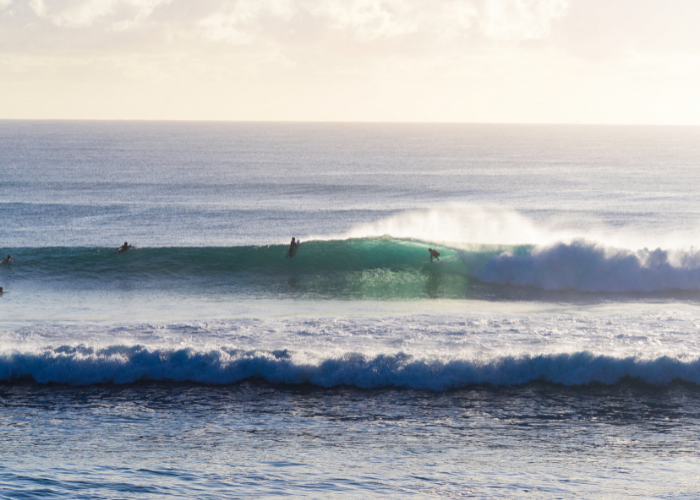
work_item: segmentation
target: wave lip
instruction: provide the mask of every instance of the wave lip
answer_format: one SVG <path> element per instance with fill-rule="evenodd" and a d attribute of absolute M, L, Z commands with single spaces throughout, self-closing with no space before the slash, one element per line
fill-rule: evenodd
<path fill-rule="evenodd" d="M 20 379 L 30 379 L 39 383 L 54 383 L 80 386 L 103 383 L 123 384 L 144 381 L 165 381 L 213 384 L 229 384 L 257 378 L 276 384 L 296 384 L 307 383 L 322 387 L 352 386 L 362 388 L 395 387 L 441 391 L 475 385 L 509 386 L 541 381 L 573 386 L 595 383 L 614 384 L 627 377 L 655 385 L 666 385 L 674 381 L 683 381 L 700 385 L 700 358 L 687 360 L 665 356 L 649 359 L 634 357 L 619 358 L 582 352 L 540 355 L 505 356 L 488 359 L 469 359 L 413 356 L 403 353 L 368 355 L 356 353 L 347 353 L 334 357 L 322 358 L 317 355 L 280 350 L 276 351 L 248 351 L 237 349 L 212 349 L 208 350 L 152 348 L 137 345 L 100 348 L 66 346 L 26 352 L 7 352 L 0 355 L 0 381 L 8 383 Z"/>
<path fill-rule="evenodd" d="M 522 286 L 530 286 L 546 290 L 576 290 L 586 292 L 658 292 L 672 290 L 700 291 L 700 250 L 679 250 L 645 249 L 636 251 L 609 247 L 579 238 L 569 243 L 562 243 L 536 248 L 528 255 L 515 255 L 510 252 L 505 252 L 491 259 L 471 275 L 484 282 Z"/>

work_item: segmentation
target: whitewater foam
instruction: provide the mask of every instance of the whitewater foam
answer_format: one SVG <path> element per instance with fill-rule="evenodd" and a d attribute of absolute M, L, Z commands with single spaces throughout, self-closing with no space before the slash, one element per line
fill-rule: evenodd
<path fill-rule="evenodd" d="M 627 377 L 653 384 L 667 384 L 677 380 L 700 384 L 700 359 L 684 360 L 668 357 L 648 359 L 595 356 L 587 352 L 569 354 L 471 359 L 436 357 L 416 357 L 402 352 L 369 356 L 358 353 L 349 353 L 327 358 L 284 350 L 262 352 L 223 348 L 203 351 L 188 349 L 149 349 L 142 346 L 117 346 L 99 349 L 83 346 L 75 347 L 63 346 L 38 352 L 15 352 L 0 356 L 0 381 L 30 379 L 37 382 L 82 385 L 101 383 L 129 383 L 148 380 L 218 384 L 228 384 L 256 378 L 272 383 L 291 384 L 308 383 L 324 387 L 353 386 L 361 388 L 402 387 L 440 391 L 464 387 L 472 384 L 519 385 L 540 381 L 569 385 L 583 385 L 593 383 L 614 384 Z"/>
<path fill-rule="evenodd" d="M 41 325 L 0 333 L 0 380 L 30 379 L 42 383 L 88 384 L 101 383 L 125 383 L 150 380 L 227 384 L 253 378 L 284 384 L 308 383 L 321 386 L 398 387 L 443 390 L 474 384 L 515 385 L 541 380 L 575 386 L 595 382 L 614 384 L 626 376 L 654 384 L 666 384 L 676 379 L 700 384 L 700 317 L 694 307 L 671 311 L 659 305 L 646 307 L 636 316 L 613 314 L 605 307 L 570 312 L 548 309 L 534 314 L 505 315 L 494 312 L 478 314 L 435 314 L 369 317 L 254 318 L 169 324 L 143 323 Z"/>
<path fill-rule="evenodd" d="M 581 239 L 570 242 L 535 248 L 529 255 L 515 255 L 511 252 L 505 252 L 489 261 L 471 274 L 484 282 L 522 286 L 530 286 L 547 290 L 574 290 L 586 292 L 655 292 L 673 290 L 700 290 L 700 251 L 695 249 L 681 250 L 644 249 L 636 251 L 605 246 L 598 243 Z"/>

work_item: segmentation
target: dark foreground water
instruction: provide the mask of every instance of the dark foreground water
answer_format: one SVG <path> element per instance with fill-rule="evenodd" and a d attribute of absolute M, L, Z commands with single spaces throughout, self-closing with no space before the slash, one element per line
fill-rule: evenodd
<path fill-rule="evenodd" d="M 282 387 L 253 382 L 223 387 L 175 384 L 145 384 L 75 388 L 24 383 L 0 386 L 0 455 L 0 494 L 7 498 L 110 498 L 141 497 L 222 498 L 288 496 L 314 498 L 409 497 L 416 498 L 697 498 L 700 493 L 700 456 L 697 445 L 700 428 L 700 389 L 678 383 L 660 389 L 627 381 L 613 386 L 564 387 L 538 383 L 512 389 L 483 387 L 439 393 L 409 390 L 320 389 L 310 386 Z"/>

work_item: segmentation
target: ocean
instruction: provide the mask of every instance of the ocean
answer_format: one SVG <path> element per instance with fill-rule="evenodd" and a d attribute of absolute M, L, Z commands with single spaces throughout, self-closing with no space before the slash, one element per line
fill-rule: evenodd
<path fill-rule="evenodd" d="M 669 127 L 418 124 L 0 121 L 0 257 L 13 256 L 0 270 L 0 446 L 0 498 L 270 498 L 696 498 L 700 497 L 700 296 L 700 127 Z M 292 236 L 302 241 L 295 257 L 285 258 Z M 115 250 L 126 241 L 136 248 L 118 255 Z M 438 250 L 441 259 L 431 263 L 428 248 Z"/>

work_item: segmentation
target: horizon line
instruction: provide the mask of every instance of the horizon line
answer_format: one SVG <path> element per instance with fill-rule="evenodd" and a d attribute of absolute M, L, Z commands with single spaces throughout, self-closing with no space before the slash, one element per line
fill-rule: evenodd
<path fill-rule="evenodd" d="M 504 126 L 594 126 L 603 127 L 607 126 L 614 127 L 683 127 L 687 128 L 700 127 L 700 124 L 666 123 L 623 123 L 567 122 L 485 122 L 453 121 L 392 121 L 332 120 L 238 120 L 216 119 L 162 119 L 140 118 L 0 118 L 0 122 L 140 122 L 163 123 L 228 123 L 251 124 L 313 124 L 362 125 L 481 125 Z"/>

